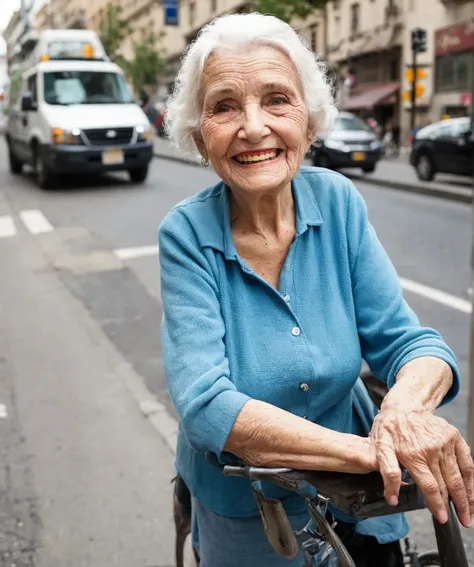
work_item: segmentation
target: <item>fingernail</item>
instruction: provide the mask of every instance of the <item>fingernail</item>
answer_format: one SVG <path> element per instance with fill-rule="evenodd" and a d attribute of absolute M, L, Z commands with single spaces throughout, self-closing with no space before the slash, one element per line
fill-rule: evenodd
<path fill-rule="evenodd" d="M 466 515 L 464 516 L 463 525 L 466 527 L 471 527 L 472 523 L 471 517 L 470 515 Z"/>
<path fill-rule="evenodd" d="M 446 511 L 446 510 L 442 509 L 444 510 L 440 510 L 438 514 L 438 521 L 443 524 L 447 522 L 448 520 L 448 515 Z"/>
<path fill-rule="evenodd" d="M 397 506 L 398 504 L 398 498 L 395 496 L 391 496 L 389 499 L 389 504 L 392 506 Z"/>

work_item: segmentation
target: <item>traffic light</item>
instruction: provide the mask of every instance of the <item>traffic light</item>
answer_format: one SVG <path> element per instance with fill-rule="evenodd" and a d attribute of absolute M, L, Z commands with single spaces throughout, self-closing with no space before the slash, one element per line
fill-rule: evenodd
<path fill-rule="evenodd" d="M 416 53 L 427 52 L 427 33 L 425 29 L 419 28 L 415 28 L 411 33 L 411 43 L 412 51 Z"/>
<path fill-rule="evenodd" d="M 416 78 L 417 80 L 426 79 L 428 75 L 428 73 L 422 68 L 417 68 L 416 71 Z M 414 73 L 412 69 L 407 69 L 404 74 L 408 82 L 412 83 L 414 80 Z"/>

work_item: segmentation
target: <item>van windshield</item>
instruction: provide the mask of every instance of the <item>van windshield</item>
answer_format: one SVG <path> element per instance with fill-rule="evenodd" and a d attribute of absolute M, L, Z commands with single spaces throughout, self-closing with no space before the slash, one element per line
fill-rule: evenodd
<path fill-rule="evenodd" d="M 80 71 L 57 71 L 44 73 L 44 98 L 46 103 L 53 105 L 106 104 L 128 104 L 133 102 L 132 96 L 123 75 L 114 72 Z"/>

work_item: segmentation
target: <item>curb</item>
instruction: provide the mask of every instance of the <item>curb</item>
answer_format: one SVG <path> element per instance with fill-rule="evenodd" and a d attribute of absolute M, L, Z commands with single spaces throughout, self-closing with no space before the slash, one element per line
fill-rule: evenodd
<path fill-rule="evenodd" d="M 469 204 L 473 203 L 473 192 L 468 189 L 444 189 L 433 187 L 426 185 L 414 185 L 391 180 L 383 180 L 353 175 L 349 175 L 350 179 L 358 180 L 366 184 L 383 186 L 392 189 L 408 192 L 422 195 L 436 197 L 442 199 Z"/>
<path fill-rule="evenodd" d="M 473 203 L 473 191 L 466 189 L 442 189 L 425 185 L 417 185 L 391 180 L 382 180 L 374 178 L 355 175 L 347 175 L 350 179 L 357 180 L 367 184 L 382 186 L 388 188 L 422 195 L 429 196 L 460 203 L 469 204 Z M 154 152 L 154 157 L 158 159 L 163 159 L 189 165 L 201 167 L 199 163 L 183 157 L 178 156 L 161 154 Z"/>

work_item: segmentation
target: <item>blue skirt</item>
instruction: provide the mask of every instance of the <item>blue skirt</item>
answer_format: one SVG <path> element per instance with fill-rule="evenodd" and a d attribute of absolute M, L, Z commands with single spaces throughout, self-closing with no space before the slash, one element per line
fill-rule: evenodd
<path fill-rule="evenodd" d="M 200 567 L 304 567 L 305 561 L 301 552 L 292 560 L 285 559 L 275 552 L 268 541 L 263 525 L 261 517 L 243 518 L 230 518 L 217 515 L 199 502 L 193 496 L 192 501 L 193 516 L 192 521 L 192 536 L 193 546 L 197 551 L 200 558 Z M 294 531 L 303 529 L 309 521 L 309 512 L 288 517 Z M 337 559 L 331 554 L 330 567 L 337 565 Z M 308 536 L 303 535 L 298 543 L 302 543 Z M 324 567 L 324 563 L 317 562 L 318 567 Z"/>

